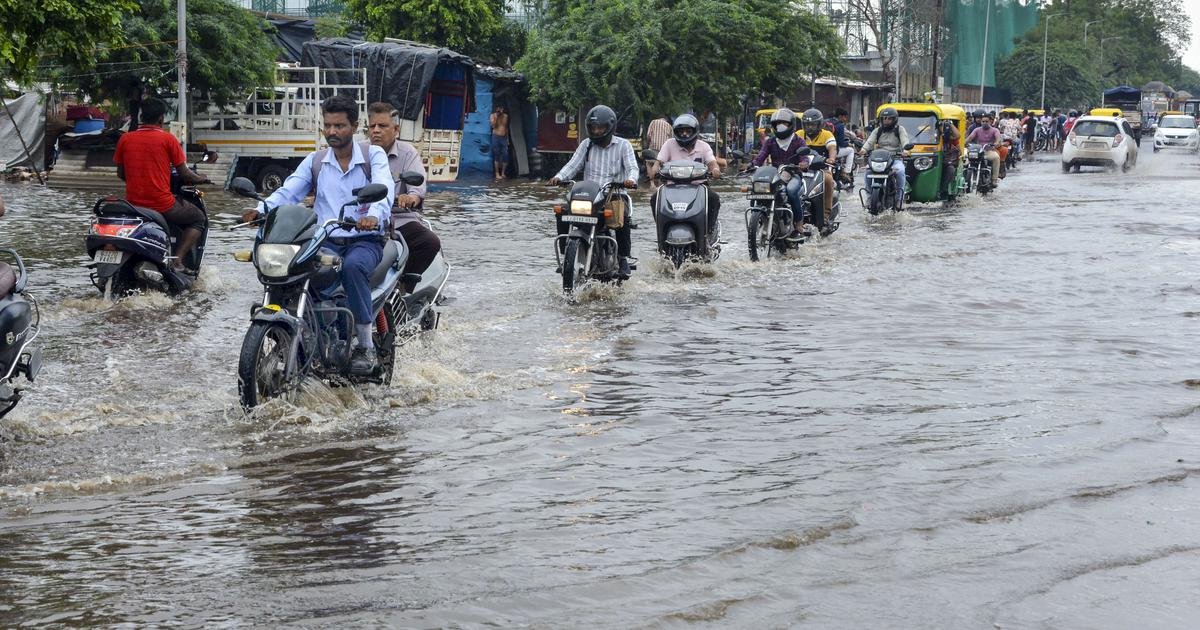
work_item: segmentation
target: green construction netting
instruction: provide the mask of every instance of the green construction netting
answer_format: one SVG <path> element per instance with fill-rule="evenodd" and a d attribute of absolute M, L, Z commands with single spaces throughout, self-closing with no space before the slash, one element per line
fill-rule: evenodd
<path fill-rule="evenodd" d="M 945 60 L 943 73 L 947 85 L 980 85 L 981 63 L 986 65 L 984 72 L 984 85 L 995 86 L 994 64 L 996 60 L 1010 53 L 1014 48 L 1013 40 L 1023 35 L 1038 22 L 1038 8 L 1032 0 L 1027 4 L 1014 0 L 952 0 L 945 4 L 945 24 L 952 37 L 951 51 Z M 987 23 L 987 51 L 983 50 L 985 23 Z"/>

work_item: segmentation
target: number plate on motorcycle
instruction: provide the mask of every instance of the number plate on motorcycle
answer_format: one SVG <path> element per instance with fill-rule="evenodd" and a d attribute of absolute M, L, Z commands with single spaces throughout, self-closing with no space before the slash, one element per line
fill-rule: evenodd
<path fill-rule="evenodd" d="M 102 264 L 120 264 L 123 259 L 123 252 L 112 250 L 101 250 L 96 250 L 94 257 L 94 262 Z"/>
<path fill-rule="evenodd" d="M 596 224 L 598 221 L 598 217 L 588 216 L 566 215 L 562 215 L 561 220 L 565 222 L 571 223 L 592 224 Z"/>
<path fill-rule="evenodd" d="M 747 194 L 747 199 L 754 200 L 773 200 L 775 195 L 771 194 L 752 194 Z"/>

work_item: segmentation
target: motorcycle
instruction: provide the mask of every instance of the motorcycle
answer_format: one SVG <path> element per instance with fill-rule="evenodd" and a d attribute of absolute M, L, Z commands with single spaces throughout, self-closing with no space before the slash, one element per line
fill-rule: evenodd
<path fill-rule="evenodd" d="M 767 165 L 755 169 L 751 168 L 738 174 L 752 174 L 750 185 L 742 190 L 748 194 L 749 206 L 745 213 L 748 238 L 748 252 L 751 261 L 759 261 L 759 249 L 764 250 L 769 258 L 773 249 L 781 254 L 790 249 L 797 249 L 807 238 L 790 238 L 794 223 L 794 215 L 786 194 L 786 183 L 782 177 L 782 172 L 789 172 L 793 176 L 799 176 L 799 167 L 792 165 L 778 167 Z"/>
<path fill-rule="evenodd" d="M 369 375 L 355 375 L 349 371 L 356 320 L 344 302 L 344 292 L 338 285 L 342 258 L 322 246 L 333 228 L 354 229 L 357 222 L 345 218 L 345 207 L 374 203 L 386 197 L 388 188 L 381 184 L 370 184 L 355 191 L 355 198 L 343 205 L 339 217 L 318 225 L 316 212 L 302 205 L 285 205 L 268 209 L 264 217 L 245 225 L 261 224 L 252 251 L 235 253 L 236 260 L 253 263 L 264 289 L 263 302 L 251 309 L 251 324 L 244 337 L 238 365 L 239 398 L 247 410 L 269 400 L 296 392 L 305 378 L 313 375 L 336 385 L 357 382 L 391 383 L 398 335 L 436 328 L 439 317 L 437 310 L 450 269 L 440 254 L 422 275 L 402 273 L 410 251 L 403 240 L 386 239 L 381 260 L 371 274 L 370 281 L 377 368 Z M 249 179 L 238 177 L 230 185 L 237 195 L 262 201 Z M 423 183 L 423 173 L 405 172 L 401 179 L 410 186 Z"/>
<path fill-rule="evenodd" d="M 679 269 L 688 258 L 695 258 L 707 263 L 715 261 L 720 255 L 720 225 L 713 232 L 709 232 L 708 185 L 709 173 L 706 165 L 696 162 L 679 160 L 666 163 L 656 176 L 663 184 L 658 190 L 656 205 L 653 209 L 656 226 L 656 236 L 658 251 Z M 649 155 L 656 153 L 648 150 Z"/>
<path fill-rule="evenodd" d="M 880 148 L 872 151 L 867 162 L 866 186 L 859 191 L 860 201 L 871 215 L 877 215 L 887 210 L 899 211 L 903 209 L 902 204 L 897 204 L 897 191 L 902 190 L 905 185 L 905 181 L 900 181 L 890 167 L 895 159 L 899 159 L 900 153 L 887 149 Z M 915 145 L 909 144 L 904 147 L 904 151 L 911 150 Z"/>
<path fill-rule="evenodd" d="M 605 282 L 620 281 L 617 243 L 612 230 L 630 219 L 627 215 L 631 202 L 629 196 L 619 190 L 623 185 L 620 181 L 602 184 L 592 181 L 567 181 L 559 183 L 571 188 L 566 205 L 555 206 L 556 220 L 569 225 L 569 230 L 555 238 L 555 254 L 561 275 L 563 291 L 570 292 L 589 279 Z"/>
<path fill-rule="evenodd" d="M 90 279 L 107 300 L 148 289 L 177 294 L 191 287 L 201 268 L 209 227 L 203 193 L 192 186 L 182 186 L 177 174 L 172 174 L 172 191 L 176 197 L 192 203 L 204 213 L 205 221 L 200 238 L 184 262 L 185 270 L 178 270 L 170 262 L 176 258 L 173 254 L 181 230 L 168 224 L 160 212 L 132 205 L 128 201 L 112 196 L 99 199 L 92 208 L 93 219 L 89 232 L 85 237 L 85 248 L 92 262 L 84 265 L 91 270 Z M 200 162 L 216 161 L 216 153 L 208 152 Z M 199 162 L 192 166 L 194 171 L 198 166 Z"/>
<path fill-rule="evenodd" d="M 992 180 L 992 166 L 985 156 L 986 152 L 991 145 L 970 144 L 967 148 L 967 163 L 965 176 L 966 192 L 976 191 L 981 195 L 986 195 L 993 189 Z"/>
<path fill-rule="evenodd" d="M 1017 164 L 1020 159 L 1020 155 L 1015 149 L 1015 144 L 1013 140 L 1009 138 L 1004 138 L 1003 143 L 1007 151 L 1004 161 L 1004 167 L 1006 171 L 1012 171 L 1017 169 Z"/>
<path fill-rule="evenodd" d="M 28 275 L 23 261 L 16 251 L 8 248 L 0 248 L 0 252 L 11 256 L 16 265 L 16 269 L 7 263 L 0 260 L 0 419 L 12 410 L 22 397 L 22 388 L 14 383 L 23 375 L 29 382 L 33 382 L 40 369 L 42 358 L 40 349 L 29 347 L 39 334 L 40 313 L 36 301 L 26 290 Z"/>

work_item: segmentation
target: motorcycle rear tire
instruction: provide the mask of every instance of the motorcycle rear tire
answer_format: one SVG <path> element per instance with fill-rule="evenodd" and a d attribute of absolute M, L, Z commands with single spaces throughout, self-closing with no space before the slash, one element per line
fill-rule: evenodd
<path fill-rule="evenodd" d="M 264 322 L 252 322 L 244 338 L 238 365 L 238 383 L 239 397 L 244 409 L 249 410 L 273 398 L 280 397 L 287 393 L 289 387 L 286 366 L 292 342 L 292 334 L 282 325 Z M 264 353 L 264 348 L 269 342 L 270 346 Z"/>
<path fill-rule="evenodd" d="M 572 238 L 568 242 L 564 250 L 564 254 L 562 272 L 562 286 L 564 292 L 572 292 L 583 280 L 582 276 L 583 266 L 578 260 L 580 241 Z"/>
<path fill-rule="evenodd" d="M 766 214 L 759 211 L 752 211 L 747 220 L 748 242 L 748 250 L 750 262 L 759 262 L 759 236 L 762 229 L 762 223 L 766 218 Z M 769 253 L 769 242 L 766 248 Z"/>

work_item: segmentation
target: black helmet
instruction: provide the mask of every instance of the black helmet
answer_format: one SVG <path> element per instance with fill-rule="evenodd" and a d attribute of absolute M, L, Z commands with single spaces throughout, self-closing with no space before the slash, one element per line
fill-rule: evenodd
<path fill-rule="evenodd" d="M 898 111 L 893 107 L 886 107 L 880 111 L 879 116 L 880 126 L 886 129 L 891 129 L 883 122 L 888 118 L 892 118 L 894 122 L 898 122 Z"/>
<path fill-rule="evenodd" d="M 793 111 L 787 108 L 780 108 L 770 117 L 770 123 L 774 134 L 776 138 L 782 140 L 787 138 L 795 133 L 795 115 Z M 786 130 L 781 126 L 786 125 Z"/>
<path fill-rule="evenodd" d="M 682 114 L 675 119 L 673 125 L 673 130 L 674 138 L 679 145 L 686 149 L 690 149 L 696 142 L 699 136 L 699 123 L 696 117 L 691 114 Z"/>
<path fill-rule="evenodd" d="M 975 118 L 980 118 L 986 116 L 985 112 L 981 109 L 977 109 L 972 113 L 972 117 Z"/>
<path fill-rule="evenodd" d="M 818 109 L 810 108 L 803 113 L 802 118 L 803 127 L 806 135 L 815 136 L 819 131 L 824 120 L 824 116 Z"/>
<path fill-rule="evenodd" d="M 602 147 L 606 146 L 611 142 L 616 124 L 616 114 L 609 106 L 599 105 L 592 108 L 588 113 L 585 120 L 588 136 L 592 142 Z"/>

